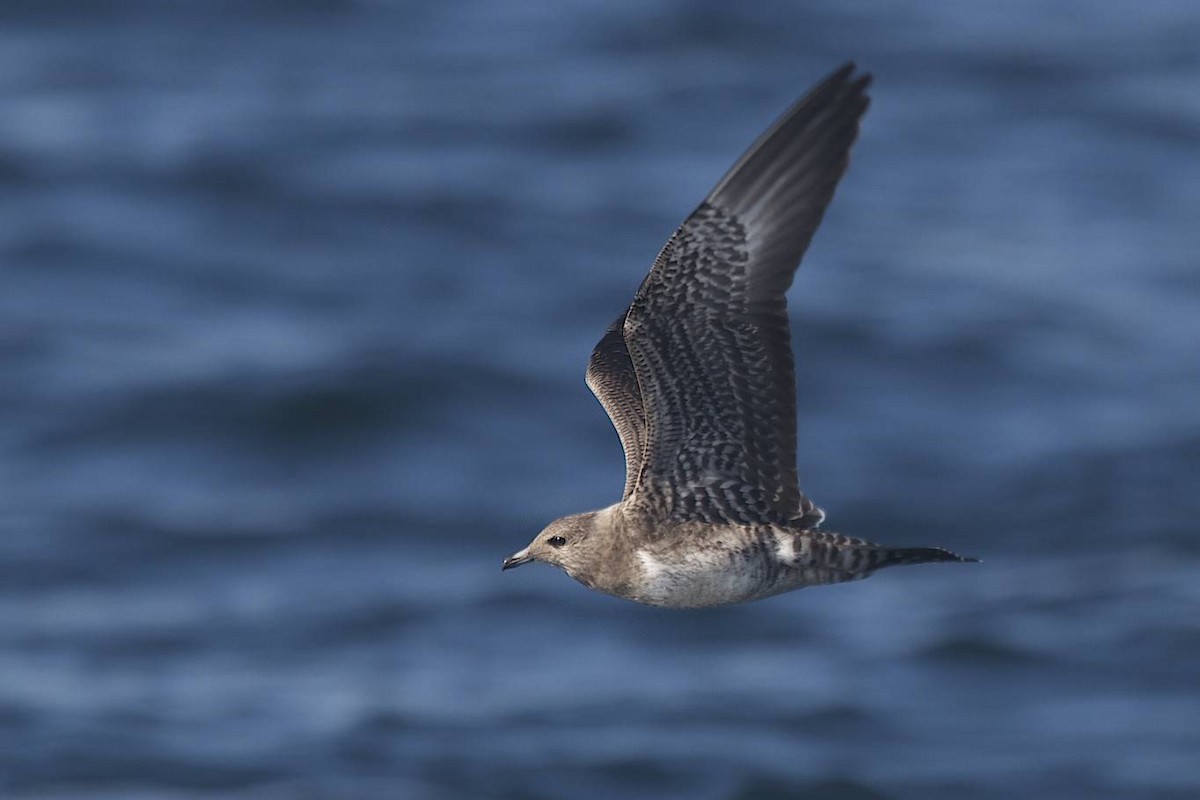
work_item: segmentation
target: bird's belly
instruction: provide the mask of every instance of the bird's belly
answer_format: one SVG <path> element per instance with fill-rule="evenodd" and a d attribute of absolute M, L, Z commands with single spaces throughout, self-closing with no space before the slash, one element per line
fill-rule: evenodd
<path fill-rule="evenodd" d="M 641 569 L 641 580 L 632 599 L 652 605 L 683 608 L 694 608 L 738 603 L 783 591 L 775 586 L 778 572 L 767 563 L 767 554 L 753 554 L 715 548 L 711 550 L 694 551 L 677 557 L 642 550 L 637 553 L 637 560 Z"/>

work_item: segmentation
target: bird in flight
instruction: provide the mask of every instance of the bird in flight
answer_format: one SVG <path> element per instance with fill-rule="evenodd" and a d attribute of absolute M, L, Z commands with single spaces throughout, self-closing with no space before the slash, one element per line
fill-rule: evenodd
<path fill-rule="evenodd" d="M 844 171 L 868 101 L 869 76 L 848 63 L 821 81 L 760 136 L 664 245 L 629 306 L 609 327 L 591 354 L 585 380 L 612 420 L 624 450 L 626 470 L 622 500 L 607 508 L 559 518 L 503 563 L 503 570 L 536 561 L 555 565 L 591 589 L 641 603 L 679 608 L 716 606 L 754 600 L 803 587 L 860 579 L 890 565 L 976 561 L 933 547 L 888 547 L 821 529 L 826 514 L 800 491 L 796 463 L 796 392 L 785 293 Z"/>

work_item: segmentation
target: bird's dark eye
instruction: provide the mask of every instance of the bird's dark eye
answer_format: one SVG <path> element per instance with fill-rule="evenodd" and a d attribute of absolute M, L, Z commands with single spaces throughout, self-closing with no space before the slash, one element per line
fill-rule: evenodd
<path fill-rule="evenodd" d="M 547 539 L 547 543 L 553 547 L 559 548 L 565 545 L 566 541 L 565 537 L 559 535 L 555 535 Z"/>

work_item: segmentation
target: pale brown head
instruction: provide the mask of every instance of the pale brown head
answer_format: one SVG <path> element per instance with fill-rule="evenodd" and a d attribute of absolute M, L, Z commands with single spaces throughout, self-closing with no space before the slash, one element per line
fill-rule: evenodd
<path fill-rule="evenodd" d="M 578 580 L 590 585 L 590 578 L 603 555 L 605 547 L 604 537 L 596 535 L 599 512 L 587 512 L 558 519 L 548 525 L 524 548 L 513 554 L 503 561 L 502 569 L 507 570 L 533 561 L 537 561 L 557 566 Z"/>

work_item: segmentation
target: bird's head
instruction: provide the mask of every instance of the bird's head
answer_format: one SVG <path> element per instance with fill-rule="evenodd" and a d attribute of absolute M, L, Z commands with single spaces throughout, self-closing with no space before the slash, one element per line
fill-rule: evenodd
<path fill-rule="evenodd" d="M 597 512 L 588 512 L 557 519 L 546 526 L 532 541 L 528 546 L 505 559 L 501 568 L 505 570 L 534 561 L 538 561 L 559 567 L 573 577 L 586 582 L 586 577 L 590 572 L 589 566 L 599 554 L 595 552 L 599 543 L 593 535 L 596 525 Z"/>

